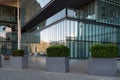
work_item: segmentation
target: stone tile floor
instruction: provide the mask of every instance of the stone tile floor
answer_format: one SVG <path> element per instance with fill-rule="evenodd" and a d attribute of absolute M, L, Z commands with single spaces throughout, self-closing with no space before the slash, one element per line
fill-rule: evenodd
<path fill-rule="evenodd" d="M 29 67 L 28 69 L 18 70 L 10 68 L 10 61 L 4 61 L 2 58 L 2 65 L 3 65 L 1 69 L 0 67 L 0 80 L 120 80 L 120 61 L 118 61 L 118 65 L 119 75 L 116 77 L 105 76 L 95 75 L 89 75 L 87 72 L 87 70 L 88 60 L 82 60 L 74 59 L 70 59 L 70 72 L 68 73 L 61 73 L 51 72 L 47 72 L 45 67 L 46 65 L 45 57 L 33 56 L 32 55 L 29 59 Z"/>

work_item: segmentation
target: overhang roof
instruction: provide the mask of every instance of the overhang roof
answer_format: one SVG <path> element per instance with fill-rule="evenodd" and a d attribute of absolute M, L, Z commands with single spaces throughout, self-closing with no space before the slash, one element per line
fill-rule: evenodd
<path fill-rule="evenodd" d="M 17 0 L 0 0 L 0 4 L 5 5 L 17 7 Z"/>
<path fill-rule="evenodd" d="M 49 3 L 36 14 L 23 26 L 22 31 L 23 32 L 25 32 L 29 30 L 36 25 L 48 18 L 56 13 L 61 10 L 65 8 L 65 7 L 78 8 L 82 5 L 89 2 L 90 1 L 92 0 L 53 0 Z"/>

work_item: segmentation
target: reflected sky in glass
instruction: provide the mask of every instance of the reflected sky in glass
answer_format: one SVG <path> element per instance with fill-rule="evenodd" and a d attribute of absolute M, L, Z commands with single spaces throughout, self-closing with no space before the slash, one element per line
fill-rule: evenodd
<path fill-rule="evenodd" d="M 3 30 L 4 26 L 0 26 L 0 32 L 1 32 L 5 31 Z"/>
<path fill-rule="evenodd" d="M 42 8 L 48 3 L 52 0 L 36 0 L 40 5 Z"/>
<path fill-rule="evenodd" d="M 6 26 L 0 26 L 0 37 L 5 38 L 6 36 L 6 34 L 4 30 L 2 29 Z"/>

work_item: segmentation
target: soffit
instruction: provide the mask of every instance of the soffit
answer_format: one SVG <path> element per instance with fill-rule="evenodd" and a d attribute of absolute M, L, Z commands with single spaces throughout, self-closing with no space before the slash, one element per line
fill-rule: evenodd
<path fill-rule="evenodd" d="M 17 7 L 17 0 L 0 0 L 0 4 L 5 5 Z"/>

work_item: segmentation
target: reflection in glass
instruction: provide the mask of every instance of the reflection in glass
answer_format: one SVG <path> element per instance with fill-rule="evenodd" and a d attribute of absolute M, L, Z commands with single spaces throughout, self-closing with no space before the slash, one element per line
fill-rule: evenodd
<path fill-rule="evenodd" d="M 36 0 L 42 8 L 48 3 L 52 0 Z"/>
<path fill-rule="evenodd" d="M 78 9 L 66 8 L 62 10 L 57 13 L 36 26 L 25 34 L 22 40 L 28 45 L 30 45 L 30 43 L 36 43 L 42 42 L 46 43 L 50 45 L 61 45 L 61 44 L 65 45 L 69 47 L 71 51 L 70 56 L 72 58 L 86 58 L 90 57 L 90 53 L 89 48 L 94 44 L 107 44 L 109 43 L 114 44 L 118 44 L 120 47 L 120 29 L 113 26 L 116 25 L 116 26 L 120 25 L 120 15 L 119 13 L 120 9 L 119 4 L 120 6 L 120 0 L 117 1 L 119 1 L 118 3 L 114 2 L 118 0 L 98 0 L 96 1 L 92 1 L 88 4 L 83 5 Z M 42 0 L 36 2 L 38 7 L 37 7 L 38 9 L 42 8 L 41 4 L 39 4 Z M 28 15 L 29 15 L 29 11 L 31 13 L 29 10 L 26 12 L 25 13 L 23 8 L 23 12 L 26 14 L 28 11 Z M 42 4 L 46 4 L 48 3 L 44 3 Z M 37 12 L 37 10 L 33 12 Z M 39 29 L 37 28 L 38 26 L 39 28 Z M 46 1 L 48 0 L 44 0 Z"/>

